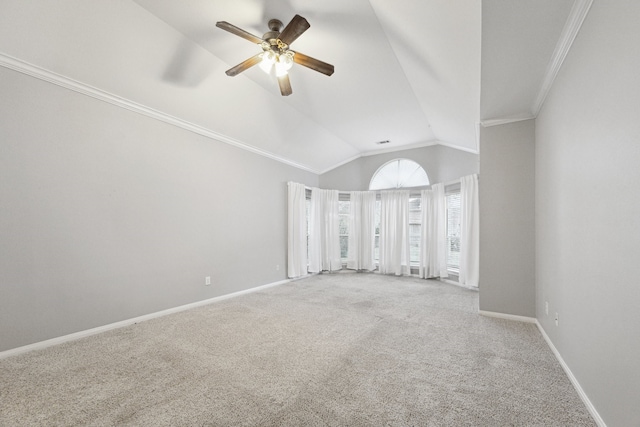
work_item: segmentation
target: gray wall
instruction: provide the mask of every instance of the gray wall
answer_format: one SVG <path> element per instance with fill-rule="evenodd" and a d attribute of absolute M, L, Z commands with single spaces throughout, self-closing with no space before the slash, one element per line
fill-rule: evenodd
<path fill-rule="evenodd" d="M 432 184 L 451 181 L 470 174 L 478 173 L 478 155 L 439 145 L 362 157 L 323 174 L 320 177 L 320 187 L 347 191 L 356 190 L 368 190 L 371 178 L 380 166 L 391 160 L 399 158 L 406 158 L 416 161 L 425 169 Z"/>
<path fill-rule="evenodd" d="M 640 415 L 640 260 L 640 72 L 639 29 L 640 2 L 633 0 L 605 0 L 594 2 L 536 122 L 536 276 L 537 318 L 608 426 L 640 426 Z M 559 312 L 559 325 L 555 326 L 554 313 Z M 549 316 L 544 311 L 545 301 L 549 303 Z"/>
<path fill-rule="evenodd" d="M 534 215 L 535 187 L 535 127 L 533 119 L 499 126 L 481 128 L 480 139 L 481 152 L 480 156 L 481 176 L 479 184 L 480 218 L 480 310 L 530 317 L 535 317 L 535 280 L 534 276 L 535 244 L 535 220 Z"/>
<path fill-rule="evenodd" d="M 0 351 L 233 292 L 286 279 L 286 182 L 290 180 L 318 186 L 317 176 L 25 75 L 0 67 L 0 147 Z M 212 276 L 212 286 L 204 286 L 205 276 Z"/>

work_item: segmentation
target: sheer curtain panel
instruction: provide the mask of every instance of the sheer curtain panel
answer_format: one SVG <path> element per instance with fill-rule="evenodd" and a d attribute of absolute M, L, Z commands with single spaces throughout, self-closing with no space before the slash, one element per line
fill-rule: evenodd
<path fill-rule="evenodd" d="M 447 232 L 446 228 L 447 220 L 446 204 L 444 184 L 434 184 L 430 190 L 422 190 L 421 195 L 422 217 L 420 263 L 419 274 L 421 278 L 448 277 L 446 243 L 447 245 Z"/>
<path fill-rule="evenodd" d="M 311 193 L 310 216 L 309 257 L 309 271 L 315 273 L 327 270 L 332 271 L 340 270 L 342 268 L 340 252 L 339 231 L 339 192 L 336 190 L 324 190 L 316 188 L 312 188 Z"/>
<path fill-rule="evenodd" d="M 306 190 L 304 185 L 299 183 L 289 182 L 288 187 L 288 262 L 287 266 L 289 278 L 294 278 L 307 274 L 307 231 L 306 208 Z"/>
<path fill-rule="evenodd" d="M 394 191 L 383 191 L 381 194 L 381 207 L 379 257 L 379 268 L 381 273 L 385 274 L 406 275 L 410 274 L 409 229 L 409 190 L 396 190 Z"/>
<path fill-rule="evenodd" d="M 478 178 L 476 174 L 467 176 L 461 178 L 461 225 L 460 258 L 460 265 L 459 280 L 460 284 L 477 287 L 479 283 L 479 215 L 478 192 Z"/>
<path fill-rule="evenodd" d="M 372 191 L 355 191 L 350 193 L 350 215 L 347 268 L 351 269 L 372 271 L 375 269 L 374 250 L 375 220 L 375 215 L 376 193 Z"/>

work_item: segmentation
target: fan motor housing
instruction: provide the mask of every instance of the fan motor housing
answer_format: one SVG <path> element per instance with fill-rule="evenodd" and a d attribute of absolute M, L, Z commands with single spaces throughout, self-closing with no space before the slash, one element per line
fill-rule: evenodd
<path fill-rule="evenodd" d="M 280 34 L 283 27 L 283 23 L 277 19 L 272 19 L 268 22 L 268 26 L 271 31 L 264 33 L 263 38 L 264 41 L 269 43 L 271 50 L 278 53 L 282 53 L 277 40 Z"/>

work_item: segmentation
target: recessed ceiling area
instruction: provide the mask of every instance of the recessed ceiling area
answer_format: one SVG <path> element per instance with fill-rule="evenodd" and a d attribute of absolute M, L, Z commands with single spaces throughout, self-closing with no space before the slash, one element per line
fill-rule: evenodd
<path fill-rule="evenodd" d="M 159 0 L 128 0 L 114 3 L 38 2 L 36 19 L 29 4 L 15 1 L 5 5 L 0 21 L 0 54 L 5 62 L 60 78 L 94 91 L 143 107 L 195 131 L 319 174 L 364 155 L 439 144 L 468 152 L 478 153 L 478 126 L 485 121 L 535 117 L 535 107 L 548 81 L 549 70 L 570 21 L 579 0 L 482 0 L 435 0 L 386 2 L 382 0 L 323 1 L 297 0 L 186 0 L 178 2 Z M 307 19 L 311 27 L 292 44 L 292 49 L 334 65 L 335 73 L 330 77 L 295 64 L 289 73 L 294 94 L 282 98 L 275 78 L 255 66 L 232 78 L 224 71 L 261 51 L 260 46 L 215 27 L 217 21 L 225 21 L 261 37 L 270 19 L 277 18 L 286 25 L 297 13 Z"/>

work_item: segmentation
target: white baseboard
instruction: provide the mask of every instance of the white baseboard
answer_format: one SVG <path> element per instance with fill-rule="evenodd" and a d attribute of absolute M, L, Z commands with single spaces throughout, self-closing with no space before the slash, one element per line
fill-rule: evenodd
<path fill-rule="evenodd" d="M 606 425 L 584 391 L 566 363 L 546 333 L 546 332 L 540 323 L 536 320 L 536 324 L 543 337 L 564 370 L 578 394 L 596 423 L 600 427 L 606 427 Z"/>
<path fill-rule="evenodd" d="M 479 314 L 486 316 L 529 323 L 534 323 L 537 327 L 563 369 L 567 375 L 570 381 L 596 423 L 600 427 L 606 427 L 606 425 L 582 388 L 579 383 L 562 357 L 546 333 L 546 332 L 536 318 L 527 317 L 487 311 L 479 310 Z"/>
<path fill-rule="evenodd" d="M 479 291 L 479 287 L 462 284 L 457 281 L 452 280 L 445 278 L 440 278 L 436 280 L 438 280 L 441 282 L 452 285 L 456 286 L 469 290 L 475 291 Z"/>
<path fill-rule="evenodd" d="M 216 297 L 160 311 L 129 319 L 94 328 L 35 343 L 0 352 L 0 359 L 6 358 L 35 350 L 43 349 L 49 347 L 71 341 L 77 340 L 111 330 L 124 327 L 145 321 L 175 313 L 199 307 L 243 295 L 288 283 L 296 279 L 288 279 L 248 289 Z"/>
<path fill-rule="evenodd" d="M 490 317 L 498 318 L 503 319 L 523 322 L 528 323 L 537 323 L 537 320 L 535 318 L 523 316 L 514 315 L 502 313 L 494 312 L 479 310 L 479 314 Z"/>

